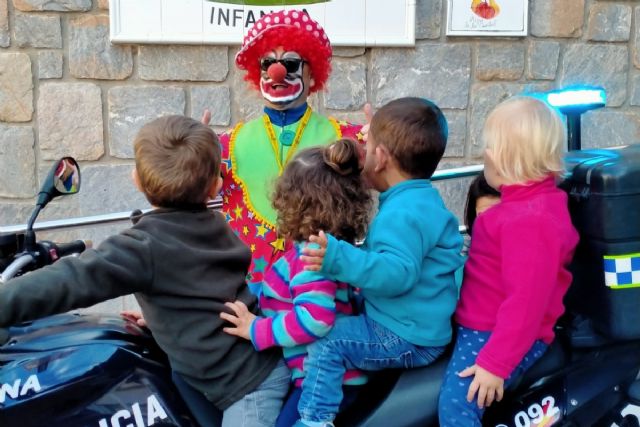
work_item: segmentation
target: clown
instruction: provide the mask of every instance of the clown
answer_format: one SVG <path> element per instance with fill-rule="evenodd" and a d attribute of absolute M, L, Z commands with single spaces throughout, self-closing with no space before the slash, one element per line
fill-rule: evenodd
<path fill-rule="evenodd" d="M 245 79 L 262 94 L 265 102 L 264 115 L 246 123 L 238 123 L 230 133 L 221 136 L 223 164 L 222 210 L 231 226 L 252 251 L 252 260 L 248 277 L 249 285 L 253 288 L 261 282 L 264 269 L 282 255 L 287 244 L 276 232 L 276 214 L 270 203 L 271 186 L 275 178 L 280 175 L 287 162 L 297 150 L 316 145 L 327 144 L 344 136 L 361 140 L 360 127 L 325 117 L 313 111 L 306 101 L 309 95 L 323 88 L 329 76 L 332 51 L 329 40 L 323 29 L 303 11 L 284 10 L 262 16 L 248 32 L 235 59 L 237 67 L 246 71 Z"/>

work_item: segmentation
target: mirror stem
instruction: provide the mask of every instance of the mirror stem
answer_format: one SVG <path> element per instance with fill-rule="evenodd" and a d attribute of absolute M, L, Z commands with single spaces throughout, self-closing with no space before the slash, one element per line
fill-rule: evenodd
<path fill-rule="evenodd" d="M 35 251 L 36 247 L 36 238 L 35 233 L 33 230 L 33 226 L 38 215 L 42 207 L 39 203 L 34 210 L 27 224 L 27 228 L 25 233 L 24 242 L 24 251 L 31 252 Z"/>

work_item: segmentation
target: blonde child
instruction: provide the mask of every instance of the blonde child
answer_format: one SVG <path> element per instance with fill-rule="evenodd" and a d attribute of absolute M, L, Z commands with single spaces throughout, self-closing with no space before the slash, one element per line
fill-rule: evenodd
<path fill-rule="evenodd" d="M 516 97 L 499 104 L 487 118 L 483 133 L 485 144 L 485 177 L 490 186 L 501 192 L 501 202 L 478 216 L 473 227 L 469 257 L 466 263 L 460 299 L 455 315 L 458 326 L 454 352 L 446 373 L 439 400 L 440 426 L 480 426 L 485 406 L 502 399 L 505 387 L 540 358 L 554 337 L 553 326 L 563 311 L 562 299 L 571 282 L 571 275 L 567 268 L 579 237 L 570 221 L 566 194 L 556 187 L 556 178 L 562 170 L 562 154 L 565 143 L 565 130 L 559 115 L 541 100 L 528 97 Z"/>
<path fill-rule="evenodd" d="M 305 271 L 299 257 L 310 235 L 319 229 L 326 229 L 339 239 L 351 243 L 364 236 L 372 201 L 361 176 L 358 161 L 358 148 L 355 142 L 344 139 L 327 146 L 310 148 L 299 152 L 288 164 L 277 182 L 272 202 L 278 216 L 277 225 L 279 235 L 294 242 L 293 247 L 266 270 L 261 287 L 260 305 L 263 315 L 258 317 L 252 314 L 240 300 L 227 305 L 236 315 L 221 313 L 221 317 L 234 326 L 225 328 L 225 332 L 250 340 L 259 351 L 275 347 L 282 347 L 285 359 L 291 371 L 294 387 L 278 419 L 277 427 L 291 426 L 298 418 L 297 404 L 300 396 L 300 386 L 305 375 L 303 364 L 307 355 L 306 348 L 308 344 L 327 334 L 334 324 L 336 316 L 353 314 L 348 284 L 333 281 L 316 272 Z M 348 370 L 341 378 L 347 394 L 353 395 L 355 391 L 352 386 L 362 384 L 366 378 L 356 370 Z"/>

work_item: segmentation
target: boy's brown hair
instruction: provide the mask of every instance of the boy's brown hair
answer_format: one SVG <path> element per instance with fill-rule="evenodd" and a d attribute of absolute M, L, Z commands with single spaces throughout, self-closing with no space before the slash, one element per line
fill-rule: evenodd
<path fill-rule="evenodd" d="M 330 145 L 308 148 L 297 153 L 287 165 L 281 177 L 277 180 L 272 200 L 273 206 L 277 213 L 277 226 L 279 234 L 288 239 L 296 241 L 304 241 L 321 229 L 339 239 L 353 243 L 356 239 L 364 237 L 371 210 L 372 199 L 360 173 L 358 158 L 358 149 L 355 142 L 348 139 L 341 139 Z"/>
<path fill-rule="evenodd" d="M 155 207 L 174 207 L 203 204 L 207 201 L 208 193 L 215 179 L 219 176 L 221 160 L 221 148 L 216 134 L 207 126 L 193 119 L 184 116 L 174 115 L 159 118 L 143 126 L 135 137 L 134 146 L 136 169 L 142 189 L 147 199 Z"/>
<path fill-rule="evenodd" d="M 448 134 L 448 127 L 447 122 L 440 108 L 434 103 L 426 99 L 414 97 L 405 97 L 389 102 L 377 111 L 372 119 L 369 131 L 373 138 L 375 143 L 384 145 L 396 161 L 400 169 L 414 178 L 430 178 L 435 170 L 445 151 Z"/>

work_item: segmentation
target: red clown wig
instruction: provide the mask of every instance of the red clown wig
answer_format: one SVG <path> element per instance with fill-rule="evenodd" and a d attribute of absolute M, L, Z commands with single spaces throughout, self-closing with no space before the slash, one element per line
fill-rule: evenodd
<path fill-rule="evenodd" d="M 320 25 L 309 17 L 305 12 L 297 10 L 282 10 L 261 17 L 248 32 L 244 38 L 242 48 L 237 54 L 235 60 L 236 64 L 239 68 L 247 71 L 244 79 L 252 84 L 255 88 L 259 89 L 261 73 L 260 60 L 265 54 L 280 46 L 286 50 L 298 53 L 310 65 L 313 82 L 310 88 L 310 93 L 320 90 L 324 87 L 332 68 L 330 63 L 332 51 L 328 37 Z"/>

